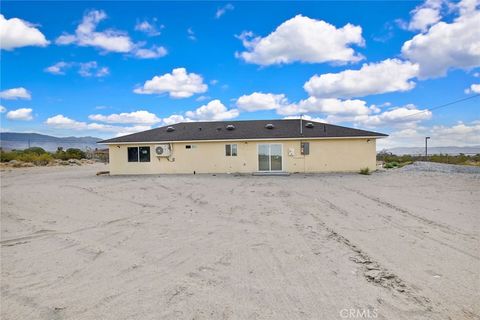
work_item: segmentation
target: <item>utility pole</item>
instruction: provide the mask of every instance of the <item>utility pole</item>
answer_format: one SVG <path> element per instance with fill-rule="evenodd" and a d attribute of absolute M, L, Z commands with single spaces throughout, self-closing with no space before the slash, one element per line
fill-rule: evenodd
<path fill-rule="evenodd" d="M 425 136 L 425 158 L 428 159 L 428 139 L 429 139 L 431 138 L 427 136 L 426 138 Z"/>

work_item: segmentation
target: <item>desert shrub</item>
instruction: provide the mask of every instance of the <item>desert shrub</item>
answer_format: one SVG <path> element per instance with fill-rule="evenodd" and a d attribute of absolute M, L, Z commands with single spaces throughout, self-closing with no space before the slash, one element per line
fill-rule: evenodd
<path fill-rule="evenodd" d="M 55 159 L 64 160 L 68 160 L 67 155 L 65 151 L 61 149 L 58 149 L 53 155 L 53 156 Z"/>
<path fill-rule="evenodd" d="M 36 165 L 46 165 L 54 159 L 51 154 L 45 151 L 41 154 L 41 150 L 27 150 L 29 151 L 23 150 L 24 151 L 18 150 L 14 150 L 12 151 L 1 151 L 0 155 L 1 159 L 1 162 L 8 162 L 14 160 L 24 162 L 34 163 Z"/>
<path fill-rule="evenodd" d="M 86 153 L 83 151 L 79 149 L 75 148 L 70 148 L 65 151 L 63 149 L 59 148 L 52 156 L 56 159 L 64 160 L 73 159 L 78 159 L 78 160 L 86 158 Z"/>
<path fill-rule="evenodd" d="M 15 159 L 16 160 L 26 162 L 33 162 L 38 156 L 37 154 L 31 153 L 19 152 Z"/>
<path fill-rule="evenodd" d="M 74 148 L 70 148 L 66 150 L 66 153 L 69 159 L 78 159 L 78 160 L 86 158 L 86 153 L 80 149 Z"/>
<path fill-rule="evenodd" d="M 36 165 L 47 165 L 51 160 L 52 162 L 53 158 L 50 154 L 46 153 L 40 154 L 30 153 L 26 153 L 24 152 L 18 156 L 16 160 L 22 161 L 25 162 L 30 162 L 35 164 Z"/>
<path fill-rule="evenodd" d="M 30 147 L 32 148 L 28 148 L 24 150 L 23 149 L 23 153 L 32 153 L 38 155 L 46 154 L 47 153 L 43 148 L 39 147 Z"/>
<path fill-rule="evenodd" d="M 370 173 L 370 171 L 368 167 L 367 167 L 360 169 L 359 173 L 363 175 L 369 175 Z"/>
<path fill-rule="evenodd" d="M 12 160 L 15 160 L 17 156 L 17 152 L 15 151 L 11 151 L 7 152 L 2 150 L 0 153 L 0 161 L 3 162 L 8 162 Z"/>
<path fill-rule="evenodd" d="M 397 162 L 401 166 L 405 165 L 410 164 L 416 161 L 429 161 L 434 162 L 461 165 L 480 165 L 480 154 L 471 155 L 461 154 L 457 155 L 439 154 L 433 154 L 426 157 L 423 155 L 404 155 L 400 156 L 394 155 L 386 151 L 382 151 L 377 154 L 377 160 L 384 162 L 386 168 L 388 163 Z"/>
<path fill-rule="evenodd" d="M 32 162 L 36 165 L 43 166 L 44 166 L 53 161 L 53 159 L 52 155 L 48 153 L 43 153 L 45 154 L 37 155 Z"/>

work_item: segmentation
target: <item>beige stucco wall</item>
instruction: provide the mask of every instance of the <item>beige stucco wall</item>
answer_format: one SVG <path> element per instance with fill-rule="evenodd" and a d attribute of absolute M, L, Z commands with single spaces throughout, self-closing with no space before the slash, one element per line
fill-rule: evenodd
<path fill-rule="evenodd" d="M 239 172 L 248 173 L 258 171 L 258 162 L 257 145 L 263 143 L 279 143 L 283 145 L 283 171 L 292 172 L 318 172 L 357 171 L 367 166 L 371 171 L 376 169 L 376 139 L 336 139 L 260 141 L 204 142 L 172 143 L 172 155 L 170 159 L 155 156 L 155 144 L 133 144 L 109 145 L 109 167 L 111 175 L 126 174 L 194 173 L 232 173 Z M 151 162 L 128 162 L 127 151 L 128 146 L 151 146 Z M 238 156 L 225 156 L 225 147 L 226 143 L 236 143 L 238 147 Z M 305 156 L 300 154 L 300 141 L 310 141 L 310 154 Z M 185 145 L 195 145 L 193 149 L 186 149 Z M 294 155 L 289 155 L 289 149 L 293 149 Z"/>

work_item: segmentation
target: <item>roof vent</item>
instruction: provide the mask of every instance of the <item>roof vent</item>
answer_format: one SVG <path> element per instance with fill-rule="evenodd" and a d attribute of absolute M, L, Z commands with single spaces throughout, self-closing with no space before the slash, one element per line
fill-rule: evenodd
<path fill-rule="evenodd" d="M 172 132 L 176 129 L 174 127 L 170 126 L 168 127 L 167 127 L 166 131 L 168 132 Z"/>
<path fill-rule="evenodd" d="M 235 129 L 235 126 L 230 124 L 231 125 L 227 125 L 226 128 L 226 129 L 230 131 Z"/>
<path fill-rule="evenodd" d="M 270 123 L 269 123 L 265 125 L 265 128 L 269 129 L 273 129 L 274 127 L 274 125 Z"/>
<path fill-rule="evenodd" d="M 309 128 L 313 128 L 314 126 L 315 125 L 311 122 L 307 122 L 309 123 L 306 123 L 305 127 Z"/>

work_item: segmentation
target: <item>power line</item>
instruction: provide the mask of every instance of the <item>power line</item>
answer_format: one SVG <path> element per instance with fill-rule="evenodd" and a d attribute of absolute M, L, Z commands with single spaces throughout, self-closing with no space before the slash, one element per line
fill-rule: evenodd
<path fill-rule="evenodd" d="M 472 99 L 480 96 L 480 94 L 475 94 L 475 95 L 465 98 L 464 98 L 454 101 L 444 104 L 430 108 L 425 109 L 419 112 L 408 115 L 400 118 L 401 119 L 406 118 L 420 114 L 425 112 L 434 110 L 442 108 L 455 104 Z"/>

